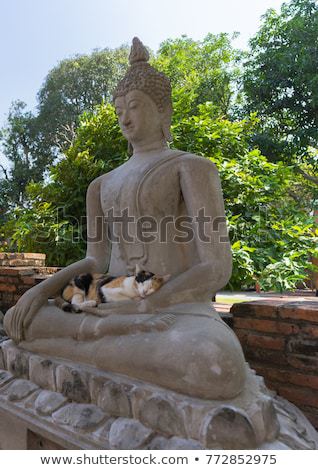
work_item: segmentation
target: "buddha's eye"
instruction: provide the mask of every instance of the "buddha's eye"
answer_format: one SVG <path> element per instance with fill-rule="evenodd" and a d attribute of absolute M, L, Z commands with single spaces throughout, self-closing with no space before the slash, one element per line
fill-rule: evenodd
<path fill-rule="evenodd" d="M 132 110 L 137 109 L 138 107 L 138 103 L 137 101 L 133 101 L 129 103 L 129 109 Z"/>

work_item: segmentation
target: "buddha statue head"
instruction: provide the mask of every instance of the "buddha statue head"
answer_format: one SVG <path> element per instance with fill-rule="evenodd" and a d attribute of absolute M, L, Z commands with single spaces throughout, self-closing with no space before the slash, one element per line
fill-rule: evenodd
<path fill-rule="evenodd" d="M 172 140 L 170 130 L 172 111 L 171 88 L 170 81 L 166 75 L 156 70 L 148 63 L 149 57 L 148 50 L 136 36 L 133 41 L 129 57 L 130 66 L 125 76 L 118 84 L 113 95 L 113 101 L 117 109 L 116 103 L 119 103 L 119 110 L 123 100 L 128 96 L 132 101 L 137 97 L 147 102 L 148 113 L 152 114 L 150 120 L 145 113 L 144 118 L 148 125 L 150 121 L 159 127 L 162 139 L 166 142 Z M 121 121 L 120 111 L 117 110 L 119 120 L 123 133 L 127 139 L 131 150 L 129 126 L 125 126 Z"/>

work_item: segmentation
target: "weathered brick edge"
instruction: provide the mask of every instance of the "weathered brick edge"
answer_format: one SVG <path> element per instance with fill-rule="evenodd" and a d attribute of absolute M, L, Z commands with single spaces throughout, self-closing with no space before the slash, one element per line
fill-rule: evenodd
<path fill-rule="evenodd" d="M 284 302 L 277 300 L 245 302 L 233 305 L 231 309 L 234 319 L 234 330 L 240 340 L 247 360 L 255 371 L 264 377 L 267 386 L 299 407 L 317 430 L 318 428 L 318 302 L 313 301 L 293 302 Z"/>
<path fill-rule="evenodd" d="M 0 311 L 5 312 L 16 303 L 19 298 L 29 289 L 58 270 L 60 268 L 52 267 L 45 267 L 45 261 L 46 255 L 38 253 L 0 253 Z"/>

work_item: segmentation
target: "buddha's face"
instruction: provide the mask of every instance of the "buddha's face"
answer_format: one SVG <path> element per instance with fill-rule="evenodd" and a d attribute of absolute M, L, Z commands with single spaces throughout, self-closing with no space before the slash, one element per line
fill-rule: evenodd
<path fill-rule="evenodd" d="M 125 138 L 134 146 L 134 144 L 162 139 L 162 113 L 159 112 L 155 103 L 148 95 L 138 90 L 132 90 L 124 96 L 117 97 L 115 101 L 115 106 L 120 127 Z"/>

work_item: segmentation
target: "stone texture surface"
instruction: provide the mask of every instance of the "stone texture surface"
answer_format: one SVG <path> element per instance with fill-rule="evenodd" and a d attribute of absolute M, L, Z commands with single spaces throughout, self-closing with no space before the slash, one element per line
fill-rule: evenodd
<path fill-rule="evenodd" d="M 106 382 L 102 388 L 99 395 L 97 403 L 98 405 L 109 414 L 115 416 L 122 416 L 129 417 L 132 415 L 130 398 L 129 394 L 131 387 L 124 384 L 119 384 L 112 382 Z"/>
<path fill-rule="evenodd" d="M 0 370 L 0 388 L 5 385 L 9 382 L 13 380 L 14 378 L 14 376 L 9 372 L 5 370 Z"/>
<path fill-rule="evenodd" d="M 140 449 L 144 448 L 151 438 L 153 434 L 152 430 L 142 425 L 139 421 L 132 419 L 123 418 L 119 418 L 115 420 L 110 429 L 109 436 L 109 440 L 111 448 L 121 450 L 135 449 Z"/>
<path fill-rule="evenodd" d="M 202 450 L 206 448 L 202 445 L 202 444 L 197 441 L 189 439 L 184 439 L 177 437 L 173 437 L 168 440 L 167 445 L 165 448 L 167 450 Z"/>
<path fill-rule="evenodd" d="M 114 423 L 117 418 L 113 417 L 108 417 L 107 419 L 106 417 L 106 422 L 95 431 L 93 433 L 94 438 L 99 442 L 101 442 L 104 446 L 109 444 L 109 435 L 112 424 Z"/>
<path fill-rule="evenodd" d="M 9 384 L 5 391 L 5 395 L 9 401 L 19 401 L 27 397 L 36 390 L 39 388 L 36 385 L 29 381 L 27 380 L 19 379 L 9 383 Z"/>
<path fill-rule="evenodd" d="M 29 354 L 23 350 L 19 350 L 13 347 L 9 347 L 6 351 L 6 362 L 8 370 L 15 376 L 27 379 L 29 378 Z"/>
<path fill-rule="evenodd" d="M 35 403 L 37 399 L 41 392 L 41 389 L 37 389 L 29 395 L 24 399 L 22 403 L 18 403 L 19 406 L 24 406 L 22 407 L 26 410 L 34 410 L 35 408 Z"/>
<path fill-rule="evenodd" d="M 35 402 L 35 410 L 41 415 L 49 416 L 54 412 L 60 408 L 67 402 L 67 398 L 60 394 L 55 392 L 51 392 L 44 389 L 38 396 Z"/>
<path fill-rule="evenodd" d="M 71 400 L 82 403 L 89 403 L 91 400 L 90 395 L 88 374 L 79 367 L 75 368 L 70 367 L 66 365 L 58 365 L 56 371 L 56 390 L 61 393 L 67 397 Z"/>
<path fill-rule="evenodd" d="M 5 368 L 5 364 L 3 352 L 1 348 L 0 349 L 0 369 L 4 369 Z"/>
<path fill-rule="evenodd" d="M 170 439 L 167 438 L 159 435 L 158 437 L 158 435 L 154 437 L 147 446 L 147 450 L 164 450 L 168 448 L 169 442 Z"/>
<path fill-rule="evenodd" d="M 65 406 L 52 414 L 53 420 L 56 424 L 58 424 L 72 427 L 78 430 L 89 430 L 94 429 L 105 419 L 107 415 L 99 408 L 94 405 L 74 404 L 70 404 Z"/>
<path fill-rule="evenodd" d="M 166 400 L 159 396 L 155 396 L 144 402 L 139 414 L 139 418 L 142 423 L 167 435 L 186 435 L 183 419 L 179 410 Z"/>
<path fill-rule="evenodd" d="M 41 388 L 52 390 L 56 390 L 55 375 L 55 370 L 56 366 L 51 359 L 44 359 L 39 356 L 31 355 L 29 363 L 29 372 L 30 380 L 37 384 Z"/>
<path fill-rule="evenodd" d="M 16 442 L 17 448 L 24 448 L 22 428 L 28 429 L 30 416 L 36 425 L 36 436 L 42 428 L 44 435 L 48 435 L 53 446 L 56 441 L 56 447 L 91 449 L 145 449 L 186 450 L 206 448 L 214 449 L 253 448 L 268 450 L 285 449 L 318 449 L 318 440 L 317 433 L 298 409 L 285 400 L 273 396 L 266 388 L 258 377 L 252 375 L 249 380 L 254 380 L 254 387 L 260 387 L 256 397 L 247 394 L 241 404 L 241 408 L 233 408 L 222 406 L 217 402 L 210 402 L 194 399 L 161 389 L 154 392 L 154 387 L 147 384 L 129 384 L 139 390 L 139 396 L 132 409 L 134 417 L 111 417 L 96 405 L 72 402 L 68 403 L 66 397 L 59 393 L 41 389 L 28 380 L 16 379 L 9 372 L 1 370 L 0 375 L 0 447 L 11 448 L 10 440 L 15 440 L 15 433 L 10 431 L 10 439 L 1 426 L 1 412 L 5 410 L 5 416 L 11 416 L 6 429 L 11 430 L 18 425 L 22 429 Z M 175 435 L 158 430 L 159 427 L 165 429 L 171 417 L 171 409 L 184 410 L 183 421 L 185 435 L 181 435 L 179 426 L 174 428 Z M 136 417 L 145 403 L 148 414 L 154 411 L 153 428 L 143 423 Z M 171 405 L 163 404 L 164 426 L 158 419 L 157 410 L 149 406 L 149 401 L 160 398 Z M 188 434 L 195 434 L 199 422 L 201 435 L 194 439 Z M 97 370 L 95 380 L 106 380 Z M 26 422 L 20 416 L 27 412 Z M 113 377 L 113 382 L 118 382 L 119 378 Z M 272 430 L 273 422 L 278 426 Z M 20 419 L 20 426 L 15 422 Z M 86 372 L 93 374 L 92 370 Z M 109 376 L 106 381 L 111 381 Z"/>
<path fill-rule="evenodd" d="M 206 417 L 202 427 L 202 436 L 205 447 L 212 449 L 232 449 L 255 448 L 257 445 L 255 432 L 253 426 L 248 417 L 245 413 L 230 406 L 224 406 L 222 407 Z"/>

